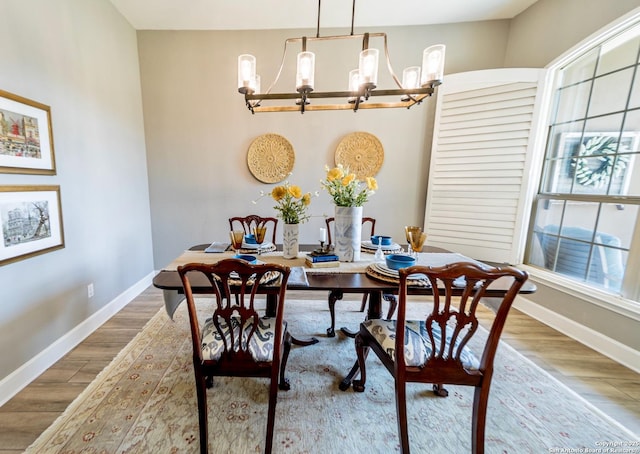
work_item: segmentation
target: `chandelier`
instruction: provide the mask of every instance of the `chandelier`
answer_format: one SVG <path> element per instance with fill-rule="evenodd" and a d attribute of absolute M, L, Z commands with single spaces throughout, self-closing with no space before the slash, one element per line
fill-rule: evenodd
<path fill-rule="evenodd" d="M 351 31 L 349 35 L 320 36 L 320 0 L 318 0 L 318 19 L 315 37 L 287 38 L 285 44 L 281 63 L 275 79 L 266 91 L 261 91 L 260 77 L 256 72 L 256 58 L 248 53 L 238 56 L 238 92 L 243 94 L 246 105 L 251 112 L 270 112 L 326 110 L 354 110 L 365 109 L 411 107 L 434 93 L 434 88 L 442 83 L 444 67 L 445 46 L 441 44 L 428 47 L 423 51 L 422 65 L 408 67 L 403 70 L 401 83 L 391 66 L 387 42 L 387 34 L 382 32 L 372 33 L 354 34 L 355 0 L 352 7 Z M 362 50 L 359 55 L 358 68 L 350 71 L 348 75 L 348 89 L 341 91 L 314 91 L 315 71 L 315 54 L 307 49 L 307 43 L 319 41 L 343 40 L 346 39 L 362 39 Z M 282 73 L 289 44 L 301 43 L 301 51 L 297 56 L 296 83 L 295 92 L 285 93 L 271 93 Z M 378 73 L 379 49 L 369 47 L 369 41 L 374 38 L 382 38 L 387 70 L 398 88 L 378 89 Z M 375 103 L 372 99 L 379 97 L 381 101 Z M 283 101 L 279 104 L 268 104 L 274 101 Z M 317 99 L 324 103 L 316 104 Z"/>

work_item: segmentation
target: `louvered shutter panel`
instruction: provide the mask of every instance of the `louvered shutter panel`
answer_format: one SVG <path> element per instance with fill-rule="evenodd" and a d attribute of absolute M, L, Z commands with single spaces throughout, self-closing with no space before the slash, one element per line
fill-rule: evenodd
<path fill-rule="evenodd" d="M 424 227 L 428 235 L 428 244 L 452 250 L 480 260 L 514 264 L 521 263 L 525 244 L 532 185 L 537 185 L 537 180 L 529 178 L 533 171 L 535 139 L 542 134 L 537 129 L 536 115 L 540 115 L 545 71 L 540 69 L 499 69 L 448 75 L 439 90 L 432 147 Z"/>

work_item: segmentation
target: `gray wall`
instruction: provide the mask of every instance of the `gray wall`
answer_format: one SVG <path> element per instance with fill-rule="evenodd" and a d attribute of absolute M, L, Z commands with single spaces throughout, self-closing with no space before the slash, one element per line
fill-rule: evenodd
<path fill-rule="evenodd" d="M 0 267 L 0 380 L 38 354 L 99 309 L 153 271 L 148 186 L 142 116 L 141 94 L 135 31 L 107 1 L 65 0 L 3 0 L 0 4 L 0 40 L 3 44 L 0 65 L 0 88 L 51 106 L 57 176 L 44 176 L 0 174 L 0 185 L 60 185 L 66 248 Z M 87 285 L 92 281 L 95 286 L 95 296 L 88 300 Z"/>
<path fill-rule="evenodd" d="M 347 133 L 366 131 L 378 136 L 384 148 L 385 159 L 378 176 L 379 190 L 364 207 L 365 215 L 377 218 L 377 232 L 404 238 L 403 225 L 423 225 L 434 100 L 430 99 L 411 109 L 362 110 L 358 111 L 263 114 L 250 114 L 236 88 L 236 58 L 243 53 L 254 53 L 264 86 L 268 86 L 275 76 L 285 38 L 315 34 L 313 30 L 278 31 L 229 31 L 211 32 L 138 31 L 150 184 L 155 267 L 160 269 L 190 245 L 228 239 L 228 217 L 252 213 L 274 216 L 273 203 L 268 198 L 252 205 L 261 190 L 269 191 L 273 186 L 260 183 L 249 172 L 246 162 L 247 151 L 254 138 L 266 133 L 281 134 L 290 141 L 297 155 L 290 182 L 301 185 L 304 192 L 320 190 L 325 165 L 334 165 L 334 153 L 339 142 Z M 399 76 L 405 66 L 420 64 L 422 49 L 438 42 L 447 45 L 446 71 L 453 72 L 500 67 L 503 61 L 509 26 L 508 20 L 440 26 L 387 28 L 392 63 Z M 348 71 L 356 65 L 361 42 L 355 41 L 350 59 L 345 62 L 320 51 L 325 49 L 316 45 L 316 89 L 329 91 L 346 89 Z M 322 191 L 311 203 L 312 220 L 300 228 L 302 242 L 316 242 L 324 214 L 333 215 L 333 206 L 327 193 Z M 292 90 L 294 69 L 285 68 L 279 91 Z M 344 30 L 322 30 L 322 36 L 349 32 Z M 292 48 L 293 58 L 300 48 Z"/>
<path fill-rule="evenodd" d="M 530 7 L 512 20 L 505 62 L 505 67 L 544 67 L 556 58 L 586 38 L 611 22 L 627 13 L 640 5 L 639 0 L 539 0 Z"/>

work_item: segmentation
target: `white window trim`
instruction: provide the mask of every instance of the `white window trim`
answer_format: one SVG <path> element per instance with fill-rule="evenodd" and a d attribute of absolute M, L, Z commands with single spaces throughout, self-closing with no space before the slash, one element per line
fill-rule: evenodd
<path fill-rule="evenodd" d="M 601 307 L 636 321 L 640 321 L 640 306 L 637 301 L 632 300 L 602 290 L 597 287 L 591 286 L 585 283 L 573 280 L 560 274 L 529 265 L 519 265 L 518 267 L 528 273 L 532 279 L 546 286 L 565 293 L 597 306 Z"/>
<path fill-rule="evenodd" d="M 525 264 L 517 266 L 529 272 L 532 278 L 549 287 L 579 298 L 585 301 L 612 311 L 640 322 L 640 306 L 637 301 L 607 292 L 600 289 L 553 272 Z M 576 58 L 615 35 L 636 24 L 640 23 L 640 6 L 625 15 L 597 31 L 554 60 L 545 67 L 548 71 L 548 77 L 552 80 L 557 70 Z M 536 156 L 536 161 L 544 159 L 545 149 Z M 540 124 L 548 125 L 548 111 L 544 120 Z M 635 297 L 640 296 L 640 289 L 636 289 Z M 627 267 L 633 262 L 630 255 Z M 530 188 L 533 193 L 537 193 L 537 188 Z M 547 87 L 551 87 L 552 83 L 548 83 Z M 542 175 L 538 174 L 538 181 Z M 544 94 L 549 95 L 551 90 Z M 625 277 L 625 281 L 631 280 Z"/>

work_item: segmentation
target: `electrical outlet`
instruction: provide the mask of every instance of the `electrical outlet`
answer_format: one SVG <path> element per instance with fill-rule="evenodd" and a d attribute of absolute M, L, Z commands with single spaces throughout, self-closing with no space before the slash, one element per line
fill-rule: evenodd
<path fill-rule="evenodd" d="M 94 285 L 93 283 L 89 283 L 87 289 L 88 293 L 88 297 L 91 298 L 94 296 Z"/>

